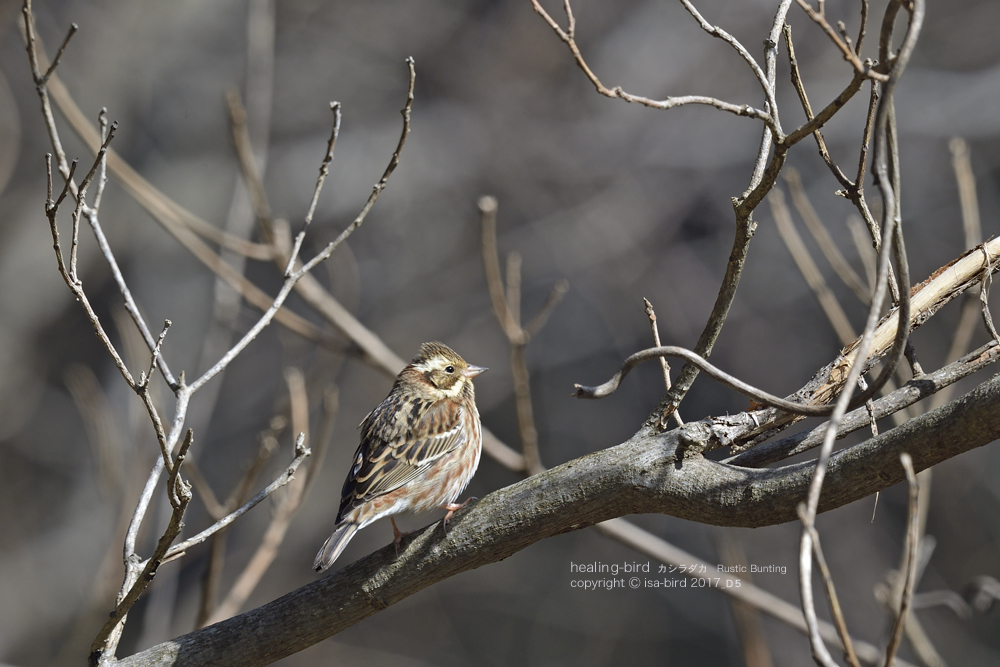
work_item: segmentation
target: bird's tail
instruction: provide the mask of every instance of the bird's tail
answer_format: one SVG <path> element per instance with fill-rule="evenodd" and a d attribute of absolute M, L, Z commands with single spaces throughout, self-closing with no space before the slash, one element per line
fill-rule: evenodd
<path fill-rule="evenodd" d="M 357 522 L 346 520 L 339 524 L 333 533 L 325 542 L 316 557 L 313 564 L 314 570 L 320 572 L 329 568 L 339 556 L 345 548 L 360 526 Z"/>

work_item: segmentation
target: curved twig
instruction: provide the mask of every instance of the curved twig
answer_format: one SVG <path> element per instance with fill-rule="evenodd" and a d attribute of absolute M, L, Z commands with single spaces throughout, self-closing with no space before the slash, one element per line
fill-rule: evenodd
<path fill-rule="evenodd" d="M 697 354 L 684 348 L 673 346 L 662 346 L 641 351 L 629 356 L 623 363 L 619 371 L 608 381 L 601 385 L 591 387 L 577 384 L 573 395 L 578 398 L 599 399 L 614 393 L 622 380 L 635 366 L 652 359 L 668 356 L 680 358 L 702 370 L 711 377 L 758 402 L 796 414 L 806 416 L 828 416 L 833 410 L 833 405 L 811 406 L 797 403 L 775 396 L 746 383 L 722 371 Z"/>

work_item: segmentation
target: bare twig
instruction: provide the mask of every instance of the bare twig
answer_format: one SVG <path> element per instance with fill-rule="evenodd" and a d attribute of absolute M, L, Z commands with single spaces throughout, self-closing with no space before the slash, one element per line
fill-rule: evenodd
<path fill-rule="evenodd" d="M 838 276 L 855 294 L 862 304 L 867 304 L 870 299 L 871 291 L 864 283 L 847 261 L 834 242 L 829 232 L 812 205 L 802 185 L 798 171 L 793 168 L 785 168 L 784 175 L 793 203 L 827 260 Z"/>
<path fill-rule="evenodd" d="M 223 260 L 191 230 L 194 230 L 212 240 L 256 259 L 274 259 L 275 254 L 272 248 L 249 243 L 241 239 L 224 234 L 208 223 L 198 218 L 169 199 L 140 176 L 113 151 L 109 151 L 107 158 L 108 167 L 127 191 L 159 222 L 202 263 L 225 280 L 250 303 L 262 311 L 271 305 L 271 298 Z M 57 77 L 53 76 L 49 87 L 53 97 L 75 130 L 88 145 L 100 144 L 99 136 L 83 115 Z M 283 308 L 275 318 L 289 329 L 311 340 L 323 341 L 327 339 L 314 324 Z M 152 348 L 153 340 L 151 336 L 147 338 L 147 344 Z"/>
<path fill-rule="evenodd" d="M 791 80 L 798 96 L 808 121 L 812 121 L 814 116 L 799 70 L 791 34 L 791 26 L 786 23 L 783 27 L 783 34 L 788 51 Z M 821 157 L 841 184 L 848 189 L 854 185 L 833 161 L 830 155 L 824 138 L 820 129 L 816 129 L 813 133 Z"/>
<path fill-rule="evenodd" d="M 271 220 L 271 211 L 260 170 L 254 155 L 254 151 L 248 128 L 246 111 L 239 93 L 235 88 L 230 88 L 225 95 L 230 118 L 232 138 L 239 162 L 243 178 L 253 206 L 255 216 L 266 238 L 273 244 L 273 233 L 270 228 Z"/>
<path fill-rule="evenodd" d="M 886 650 L 885 665 L 891 667 L 894 661 L 895 654 L 901 641 L 907 618 L 910 609 L 917 576 L 917 554 L 919 542 L 918 530 L 918 510 L 919 488 L 910 455 L 904 452 L 900 456 L 900 461 L 906 473 L 909 490 L 909 519 L 905 543 L 906 547 L 906 566 L 901 573 L 905 582 L 900 600 L 900 604 Z"/>
<path fill-rule="evenodd" d="M 850 232 L 860 259 L 864 267 L 867 283 L 866 293 L 873 291 L 876 280 L 875 256 L 872 250 L 871 238 L 868 234 L 863 221 L 859 216 L 852 214 L 846 217 L 846 224 Z"/>
<path fill-rule="evenodd" d="M 264 465 L 278 446 L 277 437 L 287 424 L 287 418 L 279 415 L 272 418 L 269 427 L 260 434 L 260 443 L 257 454 L 223 504 L 216 502 L 217 510 L 208 511 L 214 520 L 218 521 L 247 501 L 255 481 Z M 226 530 L 222 529 L 211 536 L 208 563 L 202 581 L 202 592 L 195 627 L 204 627 L 216 606 L 217 591 L 224 563 L 226 547 Z M 189 468 L 189 474 L 195 483 L 194 466 Z"/>
<path fill-rule="evenodd" d="M 328 141 L 326 153 L 321 163 L 314 192 L 301 230 L 295 240 L 285 270 L 285 275 L 289 274 L 293 265 L 297 258 L 307 230 L 312 220 L 324 182 L 329 172 L 329 166 L 333 160 L 335 146 L 339 133 L 341 121 L 341 107 L 339 102 L 333 101 L 330 106 L 334 119 L 330 137 Z"/>
<path fill-rule="evenodd" d="M 388 165 L 381 178 L 375 185 L 368 199 L 356 217 L 327 248 L 331 252 L 362 224 L 381 193 L 387 185 L 389 178 L 399 164 L 399 156 L 405 144 L 410 132 L 410 123 L 411 111 L 414 98 L 414 90 L 416 74 L 415 69 L 415 63 L 412 57 L 408 57 L 405 61 L 409 69 L 409 82 L 406 101 L 404 107 L 400 112 L 403 118 L 403 126 L 400 138 Z M 327 154 L 332 161 L 333 140 L 338 129 L 339 113 L 339 104 L 334 108 L 334 132 L 331 136 Z M 286 278 L 293 275 L 294 255 L 289 260 L 285 273 Z M 315 198 L 321 188 L 325 179 L 321 177 L 317 182 Z"/>
<path fill-rule="evenodd" d="M 310 455 L 310 450 L 297 444 L 293 460 L 280 476 L 243 505 L 225 517 L 192 537 L 173 545 L 166 553 L 163 560 L 170 560 L 178 557 L 192 547 L 203 542 L 210 536 L 228 526 L 262 501 L 275 491 L 292 480 L 295 472 L 304 459 Z"/>
<path fill-rule="evenodd" d="M 650 301 L 644 298 L 645 312 L 649 320 L 653 339 L 655 347 L 660 347 L 661 343 L 658 330 L 656 314 Z M 660 357 L 660 363 L 664 381 L 665 389 L 669 392 L 671 388 L 670 369 L 669 365 L 665 357 Z M 674 410 L 673 416 L 678 426 L 683 426 L 684 423 L 678 410 Z"/>
<path fill-rule="evenodd" d="M 784 164 L 789 147 L 794 143 L 779 133 L 772 133 L 771 125 L 764 125 L 754 168 L 748 187 L 741 196 L 733 199 L 736 222 L 736 229 L 724 276 L 711 312 L 693 350 L 703 358 L 710 355 L 726 321 L 735 297 L 757 223 L 752 218 L 753 212 L 773 186 Z M 670 415 L 678 408 L 699 374 L 699 366 L 689 363 L 683 366 L 672 388 L 643 426 L 657 432 L 667 429 Z M 776 79 L 777 45 L 791 0 L 782 0 L 778 7 L 765 43 L 765 58 L 768 84 L 773 91 Z M 804 132 L 799 138 L 806 136 L 826 120 L 818 117 L 810 127 L 799 128 Z M 831 114 L 845 94 L 850 95 L 848 90 L 828 106 Z"/>
<path fill-rule="evenodd" d="M 167 529 L 159 539 L 152 555 L 144 563 L 137 563 L 130 567 L 126 577 L 128 585 L 127 592 L 119 596 L 118 603 L 99 632 L 91 645 L 90 662 L 92 666 L 103 663 L 108 656 L 113 659 L 126 615 L 149 585 L 160 565 L 170 559 L 168 551 L 171 544 L 180 533 L 183 526 L 182 518 L 191 499 L 190 486 L 180 478 L 179 473 L 183 461 L 193 441 L 193 433 L 189 430 L 177 455 L 176 462 L 167 482 L 168 497 L 173 508 Z"/>
<path fill-rule="evenodd" d="M 856 339 L 856 334 L 838 300 L 830 289 L 797 231 L 784 200 L 784 194 L 775 188 L 768 196 L 779 234 L 807 283 L 814 293 L 842 345 L 848 345 Z"/>
<path fill-rule="evenodd" d="M 845 658 L 852 667 L 860 667 L 843 614 L 832 577 L 823 552 L 821 546 L 818 532 L 805 515 L 805 506 L 800 504 L 799 509 L 800 518 L 806 526 L 812 540 L 813 552 L 822 578 L 837 632 L 844 650 Z"/>
<path fill-rule="evenodd" d="M 989 290 L 992 282 L 993 262 L 988 245 L 984 243 L 979 246 L 985 256 L 981 287 L 979 295 L 982 309 L 982 317 L 986 328 L 988 332 L 994 340 L 1000 343 L 1000 336 L 995 328 L 989 308 Z"/>
<path fill-rule="evenodd" d="M 124 448 L 115 417 L 106 395 L 93 371 L 83 364 L 75 363 L 68 368 L 65 374 L 65 383 L 82 418 L 98 471 L 98 478 L 102 495 L 106 498 L 112 498 L 122 486 L 123 464 L 121 460 Z"/>
<path fill-rule="evenodd" d="M 938 370 L 911 381 L 889 394 L 872 402 L 870 412 L 867 404 L 845 415 L 837 435 L 841 438 L 872 423 L 897 412 L 929 396 L 937 396 L 957 381 L 995 362 L 1000 360 L 1000 347 L 993 341 L 958 360 Z M 762 444 L 729 458 L 724 462 L 745 467 L 762 467 L 808 450 L 821 444 L 827 424 L 821 424 L 816 427 L 779 440 Z"/>
<path fill-rule="evenodd" d="M 569 48 L 577 64 L 601 95 L 664 110 L 690 104 L 699 104 L 711 106 L 736 115 L 749 117 L 762 121 L 775 136 L 783 136 L 775 116 L 769 111 L 757 109 L 747 104 L 739 105 L 727 102 L 711 97 L 695 95 L 668 97 L 662 100 L 656 100 L 627 93 L 621 87 L 607 88 L 587 64 L 575 40 L 575 21 L 569 1 L 564 0 L 564 6 L 568 19 L 568 28 L 564 31 L 541 5 L 538 0 L 531 0 L 534 9 Z M 769 100 L 773 100 L 773 93 L 764 74 L 745 50 L 740 47 L 738 51 L 746 53 L 755 75 L 765 91 L 765 95 Z M 692 12 L 709 33 L 724 39 L 721 34 L 728 34 L 707 24 L 696 11 Z M 731 44 L 736 40 L 730 36 Z M 776 108 L 772 103 L 771 110 Z M 712 32 L 714 28 L 718 33 Z"/>
<path fill-rule="evenodd" d="M 48 219 L 59 271 L 70 290 L 83 307 L 94 331 L 114 361 L 119 371 L 130 387 L 136 388 L 136 382 L 105 331 L 83 288 L 82 284 L 75 274 L 75 240 L 70 267 L 67 267 L 60 241 L 57 219 L 60 204 L 68 194 L 80 193 L 74 216 L 74 231 L 76 230 L 83 203 L 84 185 L 78 191 L 73 180 L 77 161 L 73 162 L 66 172 L 66 183 L 57 200 L 52 200 L 52 186 L 51 155 L 46 158 L 48 184 L 45 211 Z M 100 156 L 95 162 L 84 182 L 88 183 L 98 168 L 101 161 Z M 113 137 L 113 127 L 108 135 L 104 149 Z"/>
<path fill-rule="evenodd" d="M 696 366 L 717 381 L 763 404 L 772 406 L 793 414 L 808 416 L 825 416 L 830 414 L 833 409 L 832 405 L 816 406 L 800 404 L 772 395 L 742 381 L 720 370 L 695 353 L 680 347 L 665 346 L 637 352 L 626 359 L 617 373 L 606 383 L 594 387 L 575 384 L 574 397 L 595 399 L 606 397 L 615 391 L 624 377 L 637 365 L 646 361 L 664 356 L 672 356 L 682 358 L 688 363 Z"/>
<path fill-rule="evenodd" d="M 48 68 L 45 74 L 41 77 L 41 81 L 36 81 L 37 84 L 44 85 L 48 80 L 57 67 L 71 39 L 80 28 L 76 23 L 72 23 L 63 41 L 58 49 L 56 54 Z"/>
<path fill-rule="evenodd" d="M 308 477 L 304 476 L 293 480 L 285 496 L 281 500 L 258 548 L 224 599 L 207 620 L 207 626 L 235 615 L 256 587 L 277 555 L 279 546 L 283 541 L 291 520 L 300 507 Z M 289 388 L 294 392 L 304 393 L 304 383 L 299 387 L 292 387 L 302 380 L 300 372 L 300 378 L 288 377 Z M 297 451 L 304 447 L 306 434 L 300 430 L 295 446 Z M 295 405 L 297 399 L 293 399 L 293 416 L 296 410 Z"/>
<path fill-rule="evenodd" d="M 91 208 L 95 217 L 99 209 L 105 187 L 107 182 L 106 155 L 106 151 L 99 155 L 100 159 L 100 170 L 97 190 Z M 107 117 L 107 109 L 103 106 L 98 116 L 102 145 L 106 145 L 109 133 L 109 127 Z"/>
<path fill-rule="evenodd" d="M 854 49 L 846 42 L 842 38 L 826 19 L 821 0 L 818 12 L 805 0 L 796 0 L 799 5 L 841 51 L 844 57 L 858 73 L 877 81 L 883 82 L 888 81 L 889 76 L 876 71 L 861 61 Z"/>
<path fill-rule="evenodd" d="M 975 180 L 972 169 L 968 145 L 962 138 L 954 137 L 949 143 L 949 148 L 952 154 L 952 164 L 959 191 L 965 244 L 965 248 L 973 248 L 982 243 L 982 237 Z M 945 360 L 951 362 L 965 354 L 973 336 L 980 309 L 974 294 L 971 289 L 963 299 L 962 309 L 958 324 L 955 328 L 950 348 Z M 942 405 L 950 400 L 952 392 L 950 388 L 936 394 L 931 403 L 932 408 Z"/>
<path fill-rule="evenodd" d="M 878 250 L 879 236 L 875 223 L 863 199 L 863 184 L 871 143 L 871 137 L 875 122 L 875 117 L 879 100 L 880 90 L 878 84 L 874 81 L 870 81 L 870 89 L 868 110 L 862 137 L 861 149 L 859 153 L 858 167 L 854 183 L 855 187 L 849 194 L 855 202 L 863 218 L 868 225 L 872 243 L 876 251 Z"/>
<path fill-rule="evenodd" d="M 972 167 L 969 147 L 966 141 L 960 137 L 953 137 L 949 143 L 949 148 L 952 155 L 952 164 L 958 186 L 966 248 L 971 248 L 982 242 L 982 236 L 976 182 Z"/>
<path fill-rule="evenodd" d="M 885 87 L 885 93 L 879 105 L 874 126 L 875 152 L 875 166 L 883 202 L 883 237 L 880 252 L 878 278 L 865 327 L 857 349 L 858 362 L 852 365 L 845 382 L 845 387 L 853 387 L 861 376 L 862 360 L 867 358 L 873 341 L 879 312 L 882 306 L 889 280 L 889 249 L 894 251 L 899 284 L 899 326 L 896 330 L 888 361 L 879 376 L 864 394 L 873 395 L 890 378 L 903 354 L 909 330 L 910 302 L 908 271 L 901 228 L 902 224 L 899 207 L 898 162 L 895 158 L 894 124 L 892 110 L 892 96 L 895 86 L 907 64 L 922 24 L 924 6 L 921 0 L 916 1 L 907 32 Z M 811 563 L 812 538 L 810 531 L 814 523 L 829 459 L 840 423 L 848 407 L 850 395 L 847 391 L 841 393 L 829 422 L 810 487 L 804 515 L 799 557 L 800 573 L 800 588 L 805 615 L 810 626 L 810 641 L 814 659 L 823 664 L 833 664 L 828 652 L 815 630 L 816 620 L 812 599 Z M 896 166 L 894 180 L 888 174 L 890 164 Z"/>
<path fill-rule="evenodd" d="M 504 294 L 503 283 L 499 263 L 499 256 L 496 244 L 496 218 L 498 205 L 496 199 L 491 196 L 485 196 L 479 199 L 478 205 L 481 213 L 481 223 L 482 253 L 488 288 L 495 314 L 505 334 L 509 340 L 518 338 L 519 328 L 513 315 L 510 311 Z"/>
<path fill-rule="evenodd" d="M 563 279 L 556 284 L 539 312 L 531 321 L 528 330 L 521 327 L 520 305 L 521 297 L 521 260 L 517 253 L 509 254 L 506 289 L 500 272 L 496 233 L 496 215 L 498 206 L 495 197 L 484 196 L 479 201 L 481 216 L 483 265 L 495 315 L 511 346 L 511 366 L 514 383 L 515 400 L 525 468 L 531 474 L 537 474 L 545 470 L 541 460 L 530 392 L 530 379 L 526 358 L 526 347 L 530 339 L 541 327 L 568 289 L 568 283 Z"/>

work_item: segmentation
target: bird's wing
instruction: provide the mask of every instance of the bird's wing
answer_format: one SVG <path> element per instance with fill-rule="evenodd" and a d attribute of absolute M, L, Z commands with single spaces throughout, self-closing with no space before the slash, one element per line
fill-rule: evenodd
<path fill-rule="evenodd" d="M 440 458 L 464 444 L 470 435 L 463 430 L 464 408 L 458 402 L 447 400 L 432 402 L 415 401 L 410 411 L 402 411 L 398 402 L 391 395 L 362 422 L 361 443 L 356 453 L 354 463 L 343 488 L 340 512 L 341 517 L 352 509 L 376 497 L 390 492 L 413 480 Z"/>

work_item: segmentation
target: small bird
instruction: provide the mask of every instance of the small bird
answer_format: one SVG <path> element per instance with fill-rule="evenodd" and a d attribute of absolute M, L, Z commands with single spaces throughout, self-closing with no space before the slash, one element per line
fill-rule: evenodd
<path fill-rule="evenodd" d="M 469 364 L 450 348 L 439 342 L 427 342 L 422 345 L 413 360 L 399 373 L 389 394 L 361 423 L 360 444 L 343 488 L 336 528 L 317 554 L 313 566 L 316 571 L 327 570 L 339 556 L 357 531 L 380 518 L 390 516 L 397 546 L 405 534 L 399 531 L 392 516 L 405 511 L 421 512 L 439 508 L 447 510 L 444 527 L 453 513 L 465 506 L 455 502 L 475 473 L 480 460 L 482 441 L 481 423 L 474 397 L 473 379 L 488 369 Z"/>

